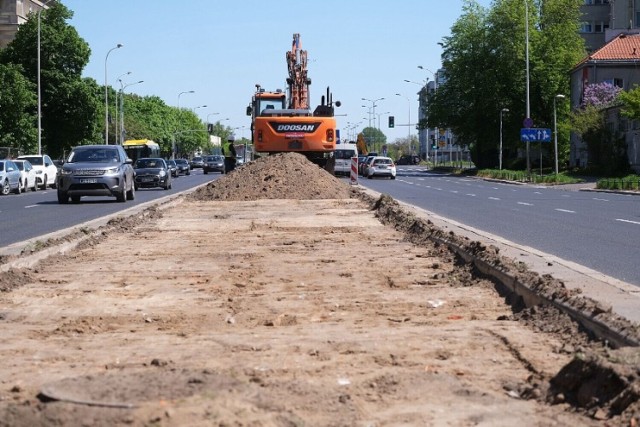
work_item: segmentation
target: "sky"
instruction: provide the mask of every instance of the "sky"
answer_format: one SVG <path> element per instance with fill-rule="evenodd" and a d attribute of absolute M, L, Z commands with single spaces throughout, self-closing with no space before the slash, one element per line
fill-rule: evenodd
<path fill-rule="evenodd" d="M 83 75 L 94 78 L 102 86 L 106 82 L 118 90 L 121 86 L 118 77 L 128 86 L 124 91 L 145 96 L 158 96 L 169 105 L 192 109 L 205 122 L 218 122 L 235 129 L 236 136 L 249 138 L 250 117 L 245 114 L 257 83 L 267 90 L 286 89 L 287 67 L 285 54 L 291 47 L 294 33 L 299 33 L 303 49 L 307 51 L 311 107 L 315 109 L 330 86 L 334 102 L 339 100 L 342 105 L 336 109 L 336 118 L 343 140 L 351 135 L 347 128 L 358 123 L 357 130 L 378 125 L 390 141 L 416 134 L 415 125 L 418 115 L 418 90 L 441 66 L 441 48 L 437 43 L 450 34 L 451 27 L 462 13 L 463 0 L 404 0 L 382 1 L 360 0 L 287 1 L 171 0 L 59 0 L 75 14 L 69 23 L 90 46 L 92 55 Z M 394 116 L 396 128 L 387 128 L 389 114 Z M 477 0 L 480 5 L 490 7 L 491 0 Z M 123 47 L 111 51 L 118 43 Z M 375 100 L 375 117 L 372 108 Z"/>

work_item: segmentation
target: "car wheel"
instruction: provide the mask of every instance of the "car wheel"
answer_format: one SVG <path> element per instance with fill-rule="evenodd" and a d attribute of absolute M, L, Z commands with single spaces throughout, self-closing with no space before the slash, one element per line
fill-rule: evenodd
<path fill-rule="evenodd" d="M 137 189 L 135 185 L 132 185 L 130 189 L 127 193 L 127 200 L 134 200 L 135 198 L 135 192 Z"/>
<path fill-rule="evenodd" d="M 190 171 L 189 170 L 186 174 L 186 175 L 190 175 Z"/>
<path fill-rule="evenodd" d="M 71 201 L 74 203 L 79 203 L 81 198 L 81 196 L 71 196 Z"/>
<path fill-rule="evenodd" d="M 48 176 L 44 175 L 41 187 L 42 190 L 46 190 L 47 186 L 47 177 Z"/>
<path fill-rule="evenodd" d="M 35 180 L 33 184 L 32 191 L 36 192 L 38 189 L 37 180 Z"/>
<path fill-rule="evenodd" d="M 58 203 L 61 204 L 67 204 L 69 199 L 69 197 L 67 193 L 63 191 L 58 190 L 57 195 Z"/>
<path fill-rule="evenodd" d="M 126 186 L 126 181 L 125 181 L 121 192 L 116 194 L 116 200 L 121 203 L 122 203 L 126 202 L 127 196 L 126 198 L 127 193 Z"/>
<path fill-rule="evenodd" d="M 208 170 L 203 170 L 203 172 L 205 175 L 208 174 Z"/>
<path fill-rule="evenodd" d="M 10 186 L 8 180 L 5 180 L 2 186 L 1 190 L 1 194 L 4 195 L 8 195 L 10 192 Z"/>
<path fill-rule="evenodd" d="M 393 174 L 390 178 L 391 180 L 395 180 L 396 178 L 395 174 L 394 176 Z"/>
<path fill-rule="evenodd" d="M 15 194 L 21 194 L 22 192 L 22 186 L 20 181 L 19 180 L 17 188 L 14 191 Z"/>

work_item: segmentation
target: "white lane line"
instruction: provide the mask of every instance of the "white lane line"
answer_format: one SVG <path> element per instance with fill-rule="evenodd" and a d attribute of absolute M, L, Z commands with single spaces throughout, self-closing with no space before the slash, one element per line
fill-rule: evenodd
<path fill-rule="evenodd" d="M 606 199 L 598 198 L 593 198 L 594 201 L 602 201 L 607 202 L 610 200 Z"/>
<path fill-rule="evenodd" d="M 525 202 L 517 202 L 518 205 L 531 206 L 533 206 L 533 204 Z"/>
<path fill-rule="evenodd" d="M 616 219 L 616 221 L 624 222 L 625 223 L 629 223 L 633 224 L 640 225 L 640 223 L 639 221 L 635 221 L 622 219 Z"/>
<path fill-rule="evenodd" d="M 535 192 L 533 193 L 535 194 L 542 194 L 542 193 L 537 191 Z"/>
<path fill-rule="evenodd" d="M 501 199 L 499 198 L 493 197 L 489 197 L 489 200 L 493 200 L 498 201 Z"/>
<path fill-rule="evenodd" d="M 29 205 L 25 206 L 25 209 L 31 208 L 38 207 L 38 205 Z"/>
<path fill-rule="evenodd" d="M 468 196 L 475 197 L 476 197 L 476 194 L 470 193 L 465 194 Z"/>
<path fill-rule="evenodd" d="M 454 194 L 458 194 L 459 192 L 456 190 L 450 190 L 450 192 Z"/>
<path fill-rule="evenodd" d="M 575 211 L 563 209 L 554 209 L 559 212 L 570 213 L 576 213 Z"/>

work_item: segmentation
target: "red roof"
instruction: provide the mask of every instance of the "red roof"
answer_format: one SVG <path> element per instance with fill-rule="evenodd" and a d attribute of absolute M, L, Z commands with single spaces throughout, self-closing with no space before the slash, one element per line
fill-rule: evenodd
<path fill-rule="evenodd" d="M 579 65 L 592 61 L 619 61 L 640 60 L 640 34 L 620 34 L 603 46 L 581 61 L 578 65 Z"/>

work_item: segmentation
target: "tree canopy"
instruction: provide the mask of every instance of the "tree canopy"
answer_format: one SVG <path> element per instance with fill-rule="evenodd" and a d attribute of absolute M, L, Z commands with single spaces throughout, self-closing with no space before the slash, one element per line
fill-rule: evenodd
<path fill-rule="evenodd" d="M 493 167 L 498 163 L 499 123 L 500 111 L 507 108 L 510 112 L 504 116 L 504 157 L 513 163 L 522 151 L 522 144 L 519 140 L 519 131 L 526 116 L 526 70 L 525 3 L 521 0 L 496 0 L 490 8 L 484 8 L 473 0 L 465 0 L 462 14 L 452 28 L 451 35 L 443 39 L 443 55 L 444 83 L 439 85 L 437 91 L 428 95 L 428 121 L 420 126 L 451 128 L 461 143 L 470 147 L 473 160 L 478 167 Z M 553 102 L 556 94 L 569 94 L 569 71 L 585 54 L 584 43 L 579 34 L 581 0 L 526 0 L 528 6 L 530 114 L 536 127 L 550 127 L 553 122 Z M 558 104 L 558 117 L 561 122 L 568 114 L 569 105 Z M 560 142 L 568 146 L 568 133 Z"/>

